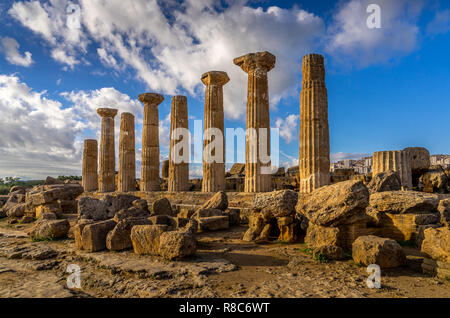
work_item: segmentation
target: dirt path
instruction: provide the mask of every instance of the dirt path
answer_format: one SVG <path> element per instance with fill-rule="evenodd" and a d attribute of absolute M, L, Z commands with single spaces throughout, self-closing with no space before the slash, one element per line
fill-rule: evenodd
<path fill-rule="evenodd" d="M 367 274 L 366 269 L 357 265 L 351 260 L 340 262 L 321 263 L 315 260 L 308 253 L 305 244 L 284 244 L 276 243 L 260 245 L 240 241 L 246 227 L 235 227 L 231 231 L 210 233 L 199 235 L 198 255 L 184 261 L 170 262 L 154 257 L 135 255 L 132 251 L 120 252 L 82 253 L 73 249 L 73 241 L 67 240 L 48 242 L 32 242 L 24 236 L 24 227 L 17 230 L 7 226 L 0 221 L 0 297 L 450 297 L 450 285 L 448 281 L 426 276 L 420 272 L 418 265 L 418 250 L 407 249 L 409 266 L 399 269 L 382 271 L 382 289 L 369 289 L 366 285 Z M 71 290 L 67 288 L 66 281 L 69 274 L 65 271 L 70 264 L 77 264 L 81 270 L 81 290 Z M 53 256 L 51 249 L 57 252 Z"/>

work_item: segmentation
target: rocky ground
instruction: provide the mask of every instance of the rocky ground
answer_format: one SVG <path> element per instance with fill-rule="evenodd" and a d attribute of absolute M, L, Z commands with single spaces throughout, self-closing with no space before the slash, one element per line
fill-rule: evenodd
<path fill-rule="evenodd" d="M 358 266 L 350 259 L 338 262 L 321 262 L 314 259 L 304 244 L 286 244 L 282 243 L 260 244 L 241 241 L 247 226 L 237 226 L 228 231 L 198 234 L 198 250 L 196 255 L 181 261 L 170 262 L 157 257 L 135 255 L 132 251 L 88 253 L 74 250 L 74 240 L 65 240 L 41 242 L 31 242 L 25 233 L 29 225 L 9 225 L 5 219 L 0 221 L 0 297 L 450 297 L 450 281 L 430 277 L 421 273 L 420 266 L 421 257 L 417 249 L 404 247 L 408 260 L 408 267 L 382 271 L 382 289 L 369 289 L 366 284 L 368 274 L 365 267 Z M 69 275 L 66 271 L 69 264 L 78 264 L 81 269 L 81 290 L 68 290 L 66 282 Z"/>

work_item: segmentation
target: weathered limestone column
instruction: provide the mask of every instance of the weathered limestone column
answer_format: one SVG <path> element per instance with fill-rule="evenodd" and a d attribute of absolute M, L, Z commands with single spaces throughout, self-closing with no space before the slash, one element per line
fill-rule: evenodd
<path fill-rule="evenodd" d="M 85 192 L 95 192 L 98 188 L 98 145 L 97 140 L 91 139 L 85 139 L 84 142 L 83 160 L 82 171 L 82 185 Z"/>
<path fill-rule="evenodd" d="M 165 98 L 162 95 L 153 93 L 147 93 L 139 95 L 139 99 L 144 105 L 143 133 L 142 138 L 142 153 L 140 191 L 160 191 L 160 184 L 159 175 L 160 163 L 159 132 L 159 113 L 158 108 Z"/>
<path fill-rule="evenodd" d="M 167 179 L 169 175 L 169 160 L 164 160 L 162 164 L 161 172 L 161 176 L 163 179 Z"/>
<path fill-rule="evenodd" d="M 136 190 L 136 179 L 135 156 L 135 123 L 134 116 L 130 113 L 122 113 L 121 116 L 120 135 L 119 146 L 119 157 L 118 180 L 118 192 L 130 192 Z"/>
<path fill-rule="evenodd" d="M 412 187 L 411 159 L 409 153 L 405 151 L 383 151 L 379 152 L 374 152 L 373 157 L 372 175 L 375 175 L 379 173 L 388 171 L 390 170 L 398 173 L 400 177 L 403 187 L 407 189 L 411 189 Z"/>
<path fill-rule="evenodd" d="M 204 121 L 203 160 L 203 171 L 202 192 L 216 192 L 225 190 L 225 151 L 224 128 L 223 92 L 223 86 L 230 80 L 226 72 L 213 71 L 203 74 L 201 79 L 205 86 L 206 84 L 205 99 Z M 205 150 L 211 142 L 211 133 L 218 135 L 219 131 L 222 137 L 222 146 L 221 148 L 222 154 L 217 153 L 219 150 L 215 149 L 208 154 Z M 210 130 L 215 129 L 215 133 Z M 217 159 L 218 161 L 212 159 Z"/>
<path fill-rule="evenodd" d="M 247 107 L 246 122 L 247 135 L 246 140 L 245 192 L 266 192 L 271 191 L 272 187 L 271 172 L 270 149 L 270 125 L 269 102 L 268 79 L 267 73 L 274 68 L 276 60 L 275 56 L 268 52 L 257 52 L 248 54 L 234 59 L 234 63 L 242 68 L 248 75 Z M 261 153 L 270 158 L 261 158 Z M 264 132 L 263 136 L 260 132 Z"/>
<path fill-rule="evenodd" d="M 189 163 L 185 162 L 177 163 L 172 160 L 174 156 L 180 157 L 185 155 L 181 152 L 175 155 L 174 150 L 174 146 L 183 138 L 176 138 L 172 139 L 172 136 L 176 128 L 183 128 L 188 129 L 188 122 L 187 99 L 185 96 L 175 96 L 172 98 L 171 111 L 171 119 L 170 138 L 169 161 L 168 191 L 171 192 L 187 191 L 189 186 Z"/>
<path fill-rule="evenodd" d="M 101 136 L 99 160 L 99 192 L 115 192 L 115 163 L 114 122 L 114 118 L 117 114 L 118 109 L 100 108 L 96 112 L 102 117 L 101 130 Z"/>
<path fill-rule="evenodd" d="M 316 189 L 330 184 L 330 153 L 329 134 L 328 111 L 327 90 L 325 84 L 325 74 L 324 57 L 318 54 L 310 54 L 303 57 L 302 66 L 303 77 L 300 101 L 300 130 L 299 165 L 300 193 L 311 193 Z"/>

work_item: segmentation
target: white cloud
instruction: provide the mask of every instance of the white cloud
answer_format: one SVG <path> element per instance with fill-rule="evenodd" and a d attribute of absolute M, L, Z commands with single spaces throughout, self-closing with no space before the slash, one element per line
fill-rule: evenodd
<path fill-rule="evenodd" d="M 47 169 L 57 171 L 72 171 L 77 168 L 80 157 L 81 142 L 77 137 L 85 127 L 83 123 L 77 120 L 73 109 L 63 108 L 61 103 L 47 98 L 44 92 L 35 92 L 16 76 L 0 75 L 0 111 L 2 115 L 0 121 L 0 133 L 2 137 L 0 141 L 0 154 L 2 158 L 0 166 L 0 175 L 22 175 L 28 171 L 30 177 L 38 175 Z"/>
<path fill-rule="evenodd" d="M 36 92 L 14 75 L 0 75 L 0 133 L 2 137 L 0 141 L 0 176 L 18 175 L 30 178 L 42 178 L 48 175 L 71 174 L 81 174 L 81 157 L 84 138 L 95 138 L 99 140 L 101 120 L 95 111 L 100 107 L 118 108 L 119 112 L 116 118 L 116 144 L 119 140 L 120 124 L 120 113 L 125 112 L 130 112 L 135 115 L 135 122 L 137 127 L 142 126 L 142 115 L 143 107 L 140 102 L 112 88 L 102 88 L 97 90 L 64 92 L 60 93 L 67 103 L 50 99 L 46 96 L 46 92 Z M 141 131 L 136 129 L 136 145 L 141 142 Z"/>
<path fill-rule="evenodd" d="M 32 55 L 29 51 L 25 52 L 23 56 L 19 53 L 19 43 L 15 39 L 8 37 L 0 37 L 0 52 L 3 52 L 7 61 L 12 64 L 27 67 L 33 65 Z"/>
<path fill-rule="evenodd" d="M 289 10 L 273 6 L 266 9 L 247 7 L 247 1 L 228 1 L 226 7 L 222 7 L 221 2 L 212 0 L 189 0 L 182 3 L 141 0 L 126 1 L 120 0 L 79 0 L 80 28 L 67 28 L 65 7 L 71 2 L 67 0 L 52 0 L 42 5 L 37 2 L 17 2 L 13 6 L 9 13 L 24 25 L 43 37 L 53 47 L 52 58 L 73 68 L 80 60 L 79 55 L 85 53 L 88 42 L 93 41 L 99 44 L 97 51 L 100 60 L 108 67 L 133 70 L 139 80 L 147 84 L 149 90 L 171 95 L 186 93 L 198 97 L 203 94 L 204 89 L 200 79 L 202 73 L 212 70 L 222 70 L 227 72 L 232 80 L 224 88 L 224 107 L 227 118 L 240 119 L 245 112 L 247 76 L 241 69 L 233 64 L 233 59 L 246 53 L 267 50 L 277 56 L 276 68 L 269 73 L 269 84 L 272 107 L 282 98 L 296 95 L 299 84 L 299 59 L 317 46 L 316 40 L 324 33 L 324 24 L 321 18 L 295 7 Z"/>
<path fill-rule="evenodd" d="M 332 163 L 336 163 L 335 162 L 347 159 L 358 160 L 362 159 L 363 157 L 367 157 L 371 156 L 371 154 L 363 153 L 349 153 L 340 152 L 336 153 L 332 153 L 330 156 L 330 159 Z"/>
<path fill-rule="evenodd" d="M 344 62 L 363 67 L 374 64 L 387 62 L 393 58 L 407 54 L 413 51 L 418 46 L 418 39 L 419 29 L 417 25 L 417 19 L 422 10 L 422 1 L 418 0 L 380 0 L 376 1 L 381 10 L 381 29 L 374 28 L 370 29 L 367 25 L 367 19 L 370 14 L 366 11 L 368 6 L 375 2 L 371 0 L 352 0 L 347 2 L 343 2 L 333 17 L 333 22 L 328 29 L 328 34 L 329 38 L 327 42 L 326 49 L 334 58 Z"/>
<path fill-rule="evenodd" d="M 51 53 L 52 58 L 56 61 L 72 68 L 81 62 L 76 57 L 77 54 L 85 54 L 87 46 L 89 42 L 81 27 L 81 16 L 80 7 L 72 1 L 66 0 L 50 0 L 42 4 L 38 1 L 25 1 L 15 2 L 9 10 L 9 14 L 23 25 L 44 38 L 52 48 Z"/>
<path fill-rule="evenodd" d="M 288 145 L 289 144 L 290 144 L 293 139 L 298 138 L 298 130 L 297 128 L 299 124 L 300 116 L 295 114 L 290 114 L 290 115 L 285 118 L 286 119 L 278 118 L 275 122 L 275 127 L 279 129 L 280 137 L 284 139 Z"/>
<path fill-rule="evenodd" d="M 443 10 L 441 11 L 437 11 L 432 21 L 428 24 L 426 29 L 428 34 L 434 35 L 439 34 L 444 34 L 450 31 L 450 10 Z"/>

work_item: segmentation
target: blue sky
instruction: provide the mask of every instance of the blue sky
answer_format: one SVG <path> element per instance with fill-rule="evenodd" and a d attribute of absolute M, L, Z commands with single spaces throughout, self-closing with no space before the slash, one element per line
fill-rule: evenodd
<path fill-rule="evenodd" d="M 16 175 L 26 178 L 39 178 L 48 175 L 81 174 L 82 141 L 86 138 L 98 138 L 100 120 L 94 111 L 98 107 L 113 107 L 134 113 L 137 118 L 137 159 L 140 155 L 140 139 L 142 119 L 142 105 L 136 98 L 142 92 L 157 92 L 166 95 L 160 107 L 160 140 L 162 158 L 167 157 L 168 131 L 171 95 L 187 95 L 191 129 L 194 119 L 203 119 L 204 87 L 200 80 L 202 73 L 211 70 L 226 70 L 231 80 L 224 88 L 226 127 L 245 127 L 246 74 L 232 63 L 233 58 L 249 52 L 267 50 L 277 56 L 276 68 L 269 73 L 272 127 L 280 128 L 280 162 L 285 166 L 295 165 L 298 158 L 299 101 L 301 78 L 301 59 L 304 54 L 314 52 L 323 54 L 326 59 L 331 151 L 333 160 L 359 157 L 376 151 L 401 149 L 411 146 L 425 146 L 433 154 L 450 153 L 450 143 L 448 121 L 450 117 L 450 5 L 449 1 L 379 0 L 305 1 L 154 1 L 84 0 L 18 1 L 6 0 L 0 6 L 0 176 Z M 381 9 L 381 29 L 367 29 L 367 5 L 377 3 Z M 192 165 L 191 176 L 199 176 L 201 165 Z"/>

